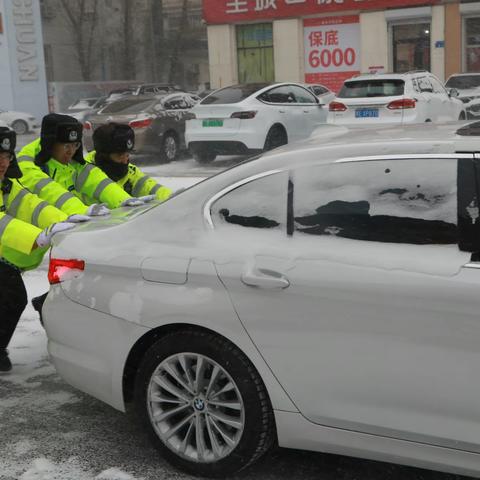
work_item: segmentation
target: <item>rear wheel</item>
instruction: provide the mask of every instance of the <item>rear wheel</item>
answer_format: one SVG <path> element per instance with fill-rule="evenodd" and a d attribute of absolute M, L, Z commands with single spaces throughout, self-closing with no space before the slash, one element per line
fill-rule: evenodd
<path fill-rule="evenodd" d="M 278 125 L 271 127 L 267 134 L 264 146 L 264 151 L 268 151 L 288 143 L 288 138 L 286 132 L 283 127 Z"/>
<path fill-rule="evenodd" d="M 179 150 L 179 146 L 177 136 L 172 132 L 167 132 L 164 136 L 162 141 L 161 148 L 161 153 L 160 151 L 162 161 L 166 162 L 170 162 L 174 161 L 178 158 Z"/>
<path fill-rule="evenodd" d="M 28 125 L 25 121 L 21 120 L 17 120 L 12 123 L 12 129 L 14 130 L 17 135 L 22 135 L 27 133 L 28 131 Z"/>
<path fill-rule="evenodd" d="M 216 154 L 206 147 L 202 147 L 200 148 L 194 149 L 192 152 L 193 156 L 198 163 L 205 164 L 210 163 L 215 160 L 216 156 Z"/>
<path fill-rule="evenodd" d="M 149 432 L 156 446 L 165 458 L 176 466 L 196 475 L 220 477 L 230 475 L 246 467 L 265 453 L 274 444 L 275 432 L 273 412 L 265 386 L 252 364 L 240 350 L 223 338 L 207 332 L 187 329 L 167 335 L 156 342 L 147 352 L 138 370 L 135 387 L 135 405 L 137 413 Z"/>

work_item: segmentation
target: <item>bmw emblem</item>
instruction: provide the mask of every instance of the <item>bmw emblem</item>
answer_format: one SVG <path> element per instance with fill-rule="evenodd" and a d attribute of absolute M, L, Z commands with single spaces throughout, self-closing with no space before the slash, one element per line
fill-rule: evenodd
<path fill-rule="evenodd" d="M 203 411 L 205 408 L 205 401 L 199 398 L 195 398 L 193 404 L 194 404 L 194 408 L 198 411 Z"/>
<path fill-rule="evenodd" d="M 4 138 L 1 144 L 2 149 L 6 150 L 10 150 L 11 144 L 9 139 L 8 138 Z"/>

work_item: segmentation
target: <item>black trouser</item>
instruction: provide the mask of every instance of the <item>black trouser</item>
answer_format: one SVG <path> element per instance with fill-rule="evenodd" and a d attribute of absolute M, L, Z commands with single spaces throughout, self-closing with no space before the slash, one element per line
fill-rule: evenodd
<path fill-rule="evenodd" d="M 5 349 L 8 345 L 12 337 L 21 316 L 28 302 L 27 293 L 20 271 L 7 264 L 0 262 L 0 350 Z"/>

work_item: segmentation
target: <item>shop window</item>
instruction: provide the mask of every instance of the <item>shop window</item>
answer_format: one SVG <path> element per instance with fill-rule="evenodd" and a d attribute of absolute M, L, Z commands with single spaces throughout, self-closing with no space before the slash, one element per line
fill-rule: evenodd
<path fill-rule="evenodd" d="M 272 23 L 263 23 L 265 24 L 242 25 L 237 27 L 236 31 L 237 39 L 238 73 L 239 83 L 268 82 L 274 82 L 274 76 L 273 37 Z"/>
<path fill-rule="evenodd" d="M 414 24 L 409 24 L 391 25 L 393 48 L 393 68 L 395 72 L 400 73 L 415 70 L 430 70 L 430 23 L 418 23 Z"/>
<path fill-rule="evenodd" d="M 465 18 L 465 54 L 466 72 L 480 72 L 480 17 Z"/>

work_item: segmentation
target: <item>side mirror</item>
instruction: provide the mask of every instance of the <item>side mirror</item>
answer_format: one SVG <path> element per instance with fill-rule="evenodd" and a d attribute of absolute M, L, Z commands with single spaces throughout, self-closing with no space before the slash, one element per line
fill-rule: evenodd
<path fill-rule="evenodd" d="M 450 88 L 448 91 L 449 96 L 453 98 L 455 98 L 459 97 L 460 93 L 459 92 L 456 88 Z"/>
<path fill-rule="evenodd" d="M 327 104 L 324 99 L 316 97 L 317 103 L 319 107 L 323 107 L 327 105 Z"/>

